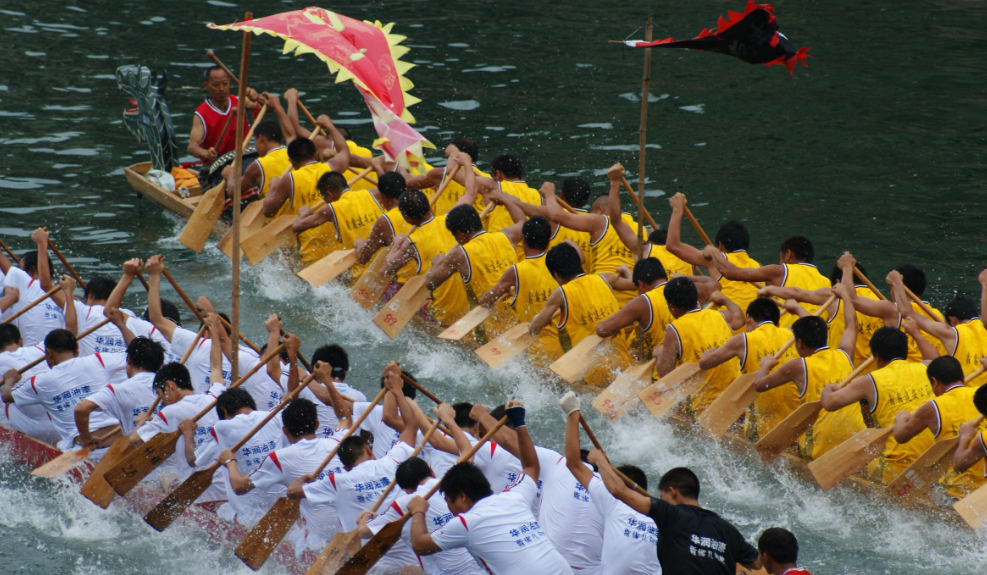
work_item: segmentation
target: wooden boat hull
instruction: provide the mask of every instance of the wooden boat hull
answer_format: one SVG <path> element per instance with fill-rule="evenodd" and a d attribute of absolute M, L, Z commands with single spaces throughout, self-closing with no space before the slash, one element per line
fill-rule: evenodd
<path fill-rule="evenodd" d="M 142 162 L 123 168 L 126 178 L 131 187 L 140 195 L 153 201 L 167 210 L 172 212 L 184 219 L 189 219 L 202 198 L 201 191 L 196 195 L 192 195 L 188 198 L 182 198 L 175 192 L 168 191 L 143 177 L 151 168 L 151 162 Z M 229 229 L 228 225 L 220 221 L 212 229 L 212 234 L 221 238 Z"/>

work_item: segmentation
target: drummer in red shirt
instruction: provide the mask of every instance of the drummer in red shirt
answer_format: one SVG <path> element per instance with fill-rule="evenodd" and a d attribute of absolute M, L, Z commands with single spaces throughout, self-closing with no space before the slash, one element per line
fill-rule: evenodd
<path fill-rule="evenodd" d="M 213 66 L 206 69 L 204 76 L 204 86 L 210 96 L 195 109 L 188 147 L 188 153 L 206 162 L 212 162 L 219 156 L 234 149 L 236 140 L 236 125 L 230 125 L 225 134 L 222 142 L 217 142 L 231 115 L 236 115 L 238 96 L 230 94 L 230 78 L 220 66 Z M 254 89 L 248 88 L 246 94 L 246 108 L 256 111 L 258 95 Z M 249 124 L 244 116 L 243 134 L 249 132 Z"/>

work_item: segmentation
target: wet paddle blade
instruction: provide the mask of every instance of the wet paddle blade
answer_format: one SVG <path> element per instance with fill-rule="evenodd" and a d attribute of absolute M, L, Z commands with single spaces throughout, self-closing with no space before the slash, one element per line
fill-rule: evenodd
<path fill-rule="evenodd" d="M 959 441 L 959 437 L 953 437 L 936 441 L 907 468 L 887 485 L 887 493 L 893 497 L 901 498 L 907 501 L 911 501 L 924 495 L 946 471 L 950 465 L 952 456 Z"/>
<path fill-rule="evenodd" d="M 292 225 L 295 219 L 294 215 L 284 215 L 271 222 L 259 231 L 242 240 L 240 244 L 243 253 L 251 265 L 255 265 L 272 253 L 280 248 L 293 246 L 296 236 L 292 230 Z"/>
<path fill-rule="evenodd" d="M 298 277 L 308 282 L 314 287 L 318 287 L 334 279 L 352 267 L 357 261 L 356 252 L 352 249 L 335 251 L 297 273 Z"/>
<path fill-rule="evenodd" d="M 124 457 L 135 449 L 131 444 L 128 437 L 124 436 L 116 439 L 93 470 L 90 476 L 81 489 L 81 494 L 103 509 L 107 508 L 116 493 L 106 480 L 104 475 L 109 470 L 116 466 Z"/>
<path fill-rule="evenodd" d="M 89 454 L 89 448 L 83 448 L 81 449 L 63 452 L 62 454 L 32 471 L 31 475 L 42 477 L 56 478 L 73 469 L 87 458 Z"/>
<path fill-rule="evenodd" d="M 973 529 L 979 528 L 987 517 L 987 485 L 984 485 L 961 500 L 955 503 L 953 507 L 964 521 Z"/>
<path fill-rule="evenodd" d="M 437 336 L 442 339 L 453 340 L 459 340 L 468 334 L 485 320 L 491 313 L 491 309 L 481 305 L 474 308 L 469 312 Z"/>
<path fill-rule="evenodd" d="M 172 524 L 177 518 L 187 510 L 189 506 L 211 486 L 213 479 L 213 475 L 218 465 L 214 464 L 194 473 L 153 508 L 144 518 L 149 525 L 158 531 L 162 531 Z"/>
<path fill-rule="evenodd" d="M 201 252 L 223 210 L 225 199 L 224 189 L 226 185 L 225 180 L 222 183 L 207 191 L 199 202 L 179 237 L 180 242 L 197 253 Z"/>
<path fill-rule="evenodd" d="M 678 405 L 686 398 L 702 386 L 705 372 L 699 368 L 698 363 L 693 362 L 681 365 L 655 383 L 638 393 L 638 397 L 656 419 L 661 417 Z"/>
<path fill-rule="evenodd" d="M 241 215 L 240 238 L 246 238 L 262 229 L 266 223 L 266 219 L 263 214 L 263 201 L 254 201 L 247 206 Z M 217 248 L 228 257 L 232 259 L 232 226 L 218 243 Z"/>
<path fill-rule="evenodd" d="M 408 515 L 387 524 L 354 554 L 341 568 L 336 571 L 337 575 L 363 575 L 373 567 L 388 550 L 399 540 Z"/>
<path fill-rule="evenodd" d="M 386 268 L 386 257 L 391 247 L 385 246 L 379 250 L 363 273 L 350 290 L 348 295 L 365 309 L 369 310 L 375 306 L 390 283 L 390 278 L 385 276 L 383 272 Z"/>
<path fill-rule="evenodd" d="M 180 432 L 176 431 L 168 433 L 159 433 L 124 457 L 119 463 L 104 474 L 105 479 L 114 490 L 121 496 L 126 494 L 152 471 L 174 453 Z"/>
<path fill-rule="evenodd" d="M 393 340 L 418 312 L 429 297 L 429 292 L 425 287 L 426 278 L 425 274 L 411 277 L 392 299 L 388 301 L 373 319 L 374 323 L 383 330 L 387 336 Z"/>
<path fill-rule="evenodd" d="M 533 336 L 528 333 L 530 323 L 526 322 L 513 327 L 488 343 L 475 350 L 475 352 L 486 364 L 492 368 L 498 367 L 524 351 L 538 340 L 538 336 Z"/>
<path fill-rule="evenodd" d="M 600 393 L 592 402 L 592 406 L 605 416 L 612 421 L 617 421 L 632 404 L 638 393 L 651 383 L 652 373 L 657 360 L 653 359 L 647 363 L 629 368 L 620 374 L 613 383 Z"/>
<path fill-rule="evenodd" d="M 262 566 L 300 516 L 300 500 L 281 496 L 236 548 L 235 555 L 243 561 L 247 566 L 256 571 Z"/>
<path fill-rule="evenodd" d="M 359 550 L 361 542 L 357 530 L 348 532 L 338 533 L 320 554 L 305 575 L 333 575 L 337 573 L 344 563 L 350 560 Z"/>
<path fill-rule="evenodd" d="M 697 420 L 700 426 L 710 434 L 718 438 L 723 436 L 733 423 L 737 421 L 750 406 L 758 395 L 754 387 L 755 374 L 742 374 L 735 379 L 702 413 Z"/>
<path fill-rule="evenodd" d="M 892 435 L 893 427 L 885 428 L 870 428 L 862 430 L 822 455 L 808 464 L 808 468 L 823 491 L 829 490 L 842 480 L 865 466 L 882 452 L 887 440 Z"/>
<path fill-rule="evenodd" d="M 814 423 L 820 412 L 821 404 L 818 400 L 802 404 L 759 440 L 755 446 L 764 461 L 769 461 L 796 442 L 801 435 Z"/>
<path fill-rule="evenodd" d="M 579 380 L 600 358 L 600 350 L 603 344 L 610 342 L 610 338 L 602 338 L 595 334 L 590 334 L 581 340 L 561 357 L 549 366 L 550 370 L 567 382 L 573 383 Z"/>

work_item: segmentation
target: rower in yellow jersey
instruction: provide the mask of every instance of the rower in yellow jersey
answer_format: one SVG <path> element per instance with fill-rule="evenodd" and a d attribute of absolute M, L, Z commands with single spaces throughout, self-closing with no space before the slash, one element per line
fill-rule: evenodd
<path fill-rule="evenodd" d="M 444 155 L 448 162 L 444 168 L 434 168 L 420 175 L 411 176 L 407 178 L 407 184 L 409 188 L 425 189 L 430 188 L 437 190 L 450 172 L 459 154 L 464 153 L 469 156 L 473 165 L 474 174 L 479 177 L 491 178 L 491 175 L 480 170 L 475 166 L 479 156 L 479 150 L 473 140 L 467 137 L 457 137 L 448 144 L 444 151 Z M 463 183 L 453 180 L 448 183 L 441 197 L 435 200 L 432 211 L 436 216 L 445 214 L 456 205 L 465 193 L 465 187 Z M 479 195 L 473 205 L 479 212 L 484 208 L 483 200 Z"/>
<path fill-rule="evenodd" d="M 952 460 L 953 469 L 958 473 L 970 472 L 977 477 L 987 478 L 987 463 L 984 458 L 987 454 L 987 422 L 982 422 L 978 425 L 974 425 L 975 422 L 968 422 L 961 425 L 958 432 L 959 441 Z M 987 416 L 987 386 L 981 386 L 975 390 L 973 397 L 973 403 L 980 415 Z M 987 362 L 983 363 L 987 368 Z"/>
<path fill-rule="evenodd" d="M 490 163 L 492 173 L 490 177 L 480 176 L 476 177 L 477 192 L 485 198 L 488 193 L 495 191 L 499 191 L 522 202 L 539 205 L 542 201 L 537 190 L 529 187 L 523 180 L 525 171 L 521 161 L 515 154 L 505 153 L 495 157 Z M 484 223 L 484 229 L 489 232 L 496 232 L 515 224 L 506 208 L 500 204 L 490 212 Z M 465 185 L 465 173 L 461 171 L 456 174 L 455 181 Z"/>
<path fill-rule="evenodd" d="M 710 348 L 723 346 L 732 336 L 734 331 L 744 325 L 745 320 L 743 312 L 721 292 L 712 293 L 709 300 L 722 309 L 700 308 L 697 286 L 687 277 L 675 277 L 664 286 L 664 296 L 671 314 L 675 318 L 667 328 L 663 344 L 654 351 L 658 376 L 663 377 L 680 365 L 699 361 L 703 353 Z M 701 387 L 683 402 L 687 416 L 694 417 L 706 409 L 727 386 L 740 375 L 740 362 L 735 356 L 704 372 L 704 381 Z"/>
<path fill-rule="evenodd" d="M 899 311 L 903 316 L 913 318 L 921 330 L 939 339 L 948 354 L 958 359 L 963 367 L 964 374 L 968 375 L 980 368 L 982 358 L 987 357 L 987 331 L 979 315 L 978 305 L 964 296 L 957 296 L 945 308 L 946 323 L 935 321 L 914 311 L 911 307 L 898 304 Z M 886 278 L 897 301 L 907 301 L 901 274 L 893 270 Z M 982 374 L 967 384 L 972 387 L 978 387 L 987 382 L 987 374 Z M 984 300 L 987 301 L 987 288 L 984 288 Z"/>
<path fill-rule="evenodd" d="M 745 315 L 745 332 L 732 336 L 724 345 L 705 351 L 699 362 L 700 368 L 707 369 L 715 367 L 732 358 L 739 358 L 741 374 L 753 374 L 759 372 L 761 359 L 773 355 L 793 337 L 791 330 L 779 327 L 780 311 L 775 301 L 769 298 L 759 297 L 748 305 Z M 748 411 L 745 421 L 746 436 L 754 442 L 767 433 L 792 412 L 799 404 L 798 393 L 794 386 L 783 385 L 759 394 Z M 779 364 L 798 358 L 794 347 L 790 347 L 780 358 Z"/>
<path fill-rule="evenodd" d="M 823 388 L 830 384 L 842 382 L 854 370 L 850 355 L 854 351 L 856 335 L 856 317 L 848 289 L 841 282 L 833 290 L 843 301 L 843 309 L 847 326 L 841 338 L 839 348 L 834 349 L 827 346 L 827 327 L 824 319 L 816 316 L 801 317 L 791 327 L 795 340 L 795 349 L 799 357 L 779 365 L 771 355 L 763 358 L 755 378 L 755 389 L 762 393 L 791 382 L 795 385 L 801 402 L 805 403 L 819 400 Z M 800 453 L 807 459 L 817 458 L 865 427 L 859 406 L 850 405 L 834 412 L 821 411 L 813 425 L 799 440 Z"/>
<path fill-rule="evenodd" d="M 585 274 L 582 270 L 582 264 L 578 248 L 568 243 L 562 243 L 552 248 L 546 256 L 546 267 L 560 286 L 552 292 L 544 306 L 531 321 L 529 331 L 531 335 L 540 336 L 542 328 L 549 324 L 558 309 L 560 315 L 557 323 L 559 344 L 566 352 L 588 336 L 595 334 L 598 323 L 618 311 L 618 303 L 609 284 L 602 274 Z M 587 384 L 597 387 L 603 387 L 612 382 L 617 373 L 630 365 L 630 359 L 625 338 L 621 335 L 615 335 L 600 354 L 602 361 L 588 370 L 583 379 Z"/>
<path fill-rule="evenodd" d="M 682 218 L 688 201 L 682 193 L 676 193 L 669 201 L 672 211 L 669 221 L 665 246 L 671 254 L 690 265 L 708 269 L 709 275 L 720 282 L 722 292 L 743 310 L 757 297 L 757 286 L 747 281 L 734 281 L 724 277 L 711 262 L 706 259 L 702 250 L 682 242 L 681 237 Z M 745 225 L 738 221 L 728 221 L 719 228 L 713 240 L 719 253 L 714 255 L 718 258 L 728 261 L 734 266 L 740 268 L 759 268 L 760 264 L 747 254 L 750 244 L 750 235 Z"/>
<path fill-rule="evenodd" d="M 525 253 L 525 259 L 513 265 L 505 271 L 495 285 L 480 297 L 480 305 L 491 307 L 513 288 L 514 292 L 506 301 L 513 311 L 517 322 L 530 322 L 543 307 L 559 285 L 545 265 L 546 254 L 549 247 L 551 225 L 547 219 L 536 216 L 524 222 L 521 227 L 522 243 Z M 540 332 L 538 341 L 526 350 L 528 356 L 534 365 L 545 366 L 553 362 L 564 354 L 559 342 L 557 327 L 550 322 Z"/>
<path fill-rule="evenodd" d="M 962 367 L 956 359 L 948 355 L 936 358 L 928 365 L 927 376 L 934 398 L 910 413 L 900 412 L 895 418 L 893 435 L 898 444 L 906 445 L 914 438 L 921 437 L 930 431 L 935 441 L 958 437 L 961 426 L 974 420 L 980 415 L 974 402 L 975 389 L 964 384 Z M 938 484 L 952 497 L 961 499 L 987 482 L 984 464 L 982 463 L 962 472 L 958 472 L 950 465 Z"/>
<path fill-rule="evenodd" d="M 875 332 L 870 342 L 872 352 L 877 368 L 868 375 L 859 376 L 840 389 L 836 384 L 827 385 L 821 392 L 821 405 L 826 412 L 836 411 L 846 407 L 856 409 L 858 405 L 872 420 L 874 427 L 881 428 L 893 427 L 897 415 L 902 412 L 912 412 L 933 399 L 934 395 L 927 376 L 927 369 L 925 363 L 906 360 L 907 348 L 907 336 L 897 328 L 883 327 Z M 932 432 L 926 429 L 906 443 L 899 443 L 893 436 L 888 438 L 880 456 L 869 464 L 868 471 L 872 480 L 885 484 L 901 473 L 935 441 Z"/>
<path fill-rule="evenodd" d="M 241 180 L 242 197 L 244 201 L 256 201 L 265 199 L 273 182 L 277 182 L 291 167 L 286 148 L 283 144 L 283 134 L 280 126 L 272 120 L 265 120 L 257 124 L 254 133 L 254 145 L 259 157 L 248 165 L 244 171 Z M 232 198 L 235 184 L 232 164 L 223 169 L 223 176 L 227 179 L 226 194 L 227 198 Z M 226 202 L 231 205 L 231 199 Z"/>

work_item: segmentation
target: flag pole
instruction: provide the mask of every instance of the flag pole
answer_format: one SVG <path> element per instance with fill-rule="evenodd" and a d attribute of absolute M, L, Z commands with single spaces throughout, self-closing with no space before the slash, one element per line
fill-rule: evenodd
<path fill-rule="evenodd" d="M 250 50 L 251 32 L 245 31 L 243 35 L 240 68 L 240 79 L 238 87 L 238 100 L 236 126 L 236 145 L 233 169 L 234 173 L 234 187 L 232 212 L 232 244 L 231 248 L 232 270 L 231 329 L 233 334 L 240 334 L 239 296 L 240 292 L 240 215 L 242 168 L 242 160 L 244 144 L 243 124 L 244 120 Z M 238 379 L 238 358 L 239 342 L 236 340 L 231 350 L 231 373 L 234 380 Z M 252 13 L 248 12 L 245 16 L 245 20 L 252 20 Z"/>
<path fill-rule="evenodd" d="M 641 117 L 639 135 L 640 157 L 638 175 L 638 196 L 637 200 L 638 214 L 637 219 L 639 243 L 639 259 L 643 259 L 645 243 L 643 222 L 644 218 L 644 208 L 643 201 L 645 190 L 645 157 L 647 138 L 647 114 L 651 61 L 651 48 L 645 48 L 641 104 Z M 653 18 L 649 16 L 645 30 L 645 41 L 650 42 L 653 38 Z"/>

